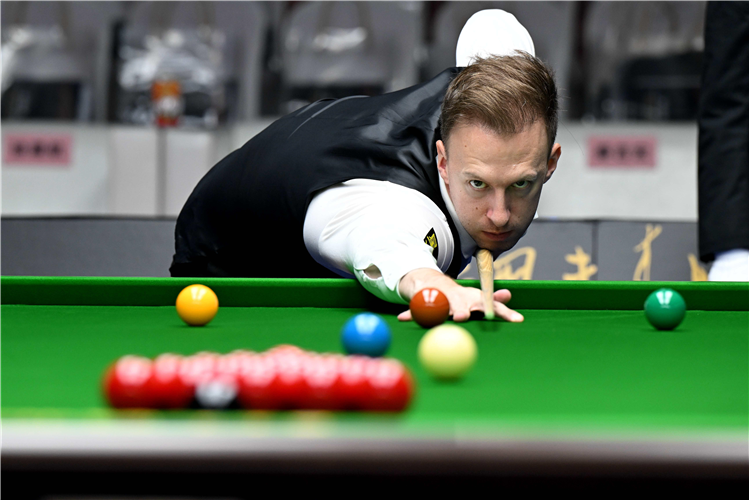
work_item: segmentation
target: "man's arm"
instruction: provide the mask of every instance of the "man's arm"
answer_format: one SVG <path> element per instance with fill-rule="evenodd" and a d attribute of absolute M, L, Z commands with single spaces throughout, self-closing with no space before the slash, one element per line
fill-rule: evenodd
<path fill-rule="evenodd" d="M 461 257 L 452 255 L 453 241 L 444 215 L 426 196 L 413 190 L 379 181 L 369 181 L 364 183 L 344 185 L 327 190 L 317 195 L 310 205 L 305 223 L 304 235 L 307 248 L 316 260 L 330 269 L 354 276 L 369 292 L 386 301 L 406 304 L 416 292 L 427 287 L 437 288 L 445 293 L 451 305 L 451 313 L 456 321 L 468 320 L 471 311 L 484 311 L 480 289 L 462 287 L 442 272 L 449 267 L 451 259 Z M 501 290 L 494 293 L 495 314 L 511 321 L 522 321 L 522 316 L 515 317 L 504 304 L 511 298 L 508 290 Z M 422 240 L 431 228 L 440 244 L 439 260 L 435 260 L 431 247 Z M 400 318 L 404 320 L 411 319 L 407 310 Z"/>
<path fill-rule="evenodd" d="M 436 288 L 445 294 L 450 304 L 450 313 L 456 322 L 468 320 L 472 311 L 484 311 L 480 289 L 461 286 L 448 276 L 432 269 L 425 268 L 412 270 L 400 280 L 399 291 L 402 297 L 409 299 L 420 290 L 426 288 Z M 522 322 L 524 318 L 520 313 L 512 310 L 505 305 L 512 298 L 509 290 L 503 289 L 494 292 L 494 310 L 496 315 L 512 322 Z M 399 320 L 406 321 L 411 319 L 410 311 L 405 311 L 398 316 Z"/>

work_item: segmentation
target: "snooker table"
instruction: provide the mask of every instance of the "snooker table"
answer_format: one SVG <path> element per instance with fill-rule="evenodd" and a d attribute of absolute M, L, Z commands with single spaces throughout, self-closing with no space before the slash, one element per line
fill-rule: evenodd
<path fill-rule="evenodd" d="M 169 494 L 255 496 L 247 484 L 304 489 L 364 482 L 375 491 L 413 483 L 438 489 L 452 484 L 499 485 L 507 491 L 549 491 L 562 487 L 639 492 L 642 487 L 710 491 L 749 483 L 749 283 L 512 281 L 495 283 L 513 292 L 509 305 L 526 316 L 522 324 L 483 320 L 479 314 L 463 325 L 475 336 L 479 350 L 478 363 L 463 380 L 448 383 L 431 380 L 416 361 L 417 343 L 425 331 L 413 322 L 399 323 L 394 315 L 406 307 L 379 302 L 352 280 L 2 277 L 2 448 L 3 490 L 28 498 L 66 494 Z M 284 342 L 315 351 L 341 352 L 340 329 L 349 317 L 364 310 L 382 314 L 393 331 L 389 355 L 403 361 L 415 376 L 418 391 L 408 411 L 398 414 L 308 412 L 111 410 L 105 405 L 100 388 L 101 373 L 115 358 L 128 353 L 153 357 L 163 352 L 190 354 L 203 350 L 223 353 L 240 348 L 261 351 Z M 180 289 L 193 282 L 210 286 L 219 296 L 220 311 L 206 327 L 188 327 L 178 318 L 173 304 Z M 673 331 L 656 331 L 644 319 L 643 304 L 649 292 L 666 285 L 682 293 L 689 309 L 684 322 Z"/>

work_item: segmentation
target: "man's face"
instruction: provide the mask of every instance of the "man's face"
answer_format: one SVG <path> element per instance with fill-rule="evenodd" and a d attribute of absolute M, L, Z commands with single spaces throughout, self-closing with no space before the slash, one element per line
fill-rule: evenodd
<path fill-rule="evenodd" d="M 543 184 L 550 178 L 556 168 L 561 152 L 560 144 L 554 144 L 550 157 L 547 157 L 548 145 L 544 123 L 539 120 L 515 135 L 501 136 L 480 125 L 461 124 L 453 129 L 446 145 L 441 140 L 437 142 L 439 172 L 445 183 L 461 224 L 480 247 L 492 251 L 495 256 L 513 247 L 524 234 L 531 222 L 537 209 Z"/>

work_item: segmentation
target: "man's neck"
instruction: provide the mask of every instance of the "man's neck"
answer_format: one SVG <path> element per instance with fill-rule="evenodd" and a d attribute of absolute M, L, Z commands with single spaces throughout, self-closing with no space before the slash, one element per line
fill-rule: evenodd
<path fill-rule="evenodd" d="M 450 216 L 458 231 L 460 239 L 460 244 L 462 256 L 464 261 L 471 259 L 478 246 L 461 224 L 449 195 L 447 188 L 442 177 L 438 175 L 440 186 L 440 191 Z"/>

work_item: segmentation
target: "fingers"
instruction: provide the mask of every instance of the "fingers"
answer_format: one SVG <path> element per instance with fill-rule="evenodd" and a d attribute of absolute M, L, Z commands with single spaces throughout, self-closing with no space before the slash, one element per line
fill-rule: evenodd
<path fill-rule="evenodd" d="M 450 314 L 454 322 L 464 322 L 470 319 L 471 312 L 476 311 L 483 311 L 483 303 L 480 296 L 480 291 L 476 292 L 475 290 L 470 293 L 476 293 L 476 297 L 470 297 L 475 300 L 461 300 L 462 298 L 455 297 L 456 300 L 451 301 L 450 306 Z M 494 309 L 495 315 L 509 322 L 521 322 L 525 319 L 521 314 L 511 309 L 505 305 L 511 298 L 511 292 L 505 288 L 494 292 Z M 409 309 L 397 315 L 398 321 L 411 321 L 412 317 Z"/>
<path fill-rule="evenodd" d="M 521 322 L 525 319 L 521 314 L 509 308 L 501 302 L 494 302 L 494 306 L 495 314 L 500 317 L 510 322 Z"/>
<path fill-rule="evenodd" d="M 463 308 L 456 311 L 451 311 L 453 321 L 458 322 L 463 322 L 467 321 L 470 317 L 471 311 L 475 309 L 469 309 Z M 480 310 L 482 309 L 477 309 Z"/>
<path fill-rule="evenodd" d="M 524 318 L 521 314 L 507 307 L 507 306 L 500 302 L 494 301 L 494 311 L 496 316 L 505 320 L 509 322 L 522 322 Z M 470 311 L 483 311 L 483 304 L 476 304 L 470 308 Z M 470 316 L 470 312 L 469 314 L 466 316 Z"/>
<path fill-rule="evenodd" d="M 470 317 L 470 310 L 462 310 L 457 312 L 453 312 L 451 308 L 450 316 L 452 316 L 452 320 L 456 322 L 462 322 L 467 321 Z M 410 310 L 406 310 L 398 315 L 397 318 L 400 321 L 410 321 L 413 319 Z M 481 310 L 480 308 L 476 310 Z"/>
<path fill-rule="evenodd" d="M 495 315 L 496 316 L 510 322 L 521 322 L 525 319 L 521 314 L 511 309 L 505 305 L 511 298 L 511 294 L 509 290 L 503 289 L 495 292 L 494 295 L 494 303 L 493 303 Z M 480 300 L 473 303 L 470 308 L 471 311 L 484 311 L 483 302 Z M 467 320 L 471 313 L 469 312 L 466 318 Z"/>
<path fill-rule="evenodd" d="M 505 304 L 510 300 L 512 295 L 510 291 L 506 289 L 501 289 L 494 292 L 494 300 L 502 303 Z"/>
<path fill-rule="evenodd" d="M 412 318 L 410 310 L 406 310 L 398 315 L 397 318 L 400 321 L 410 321 L 413 319 Z"/>
<path fill-rule="evenodd" d="M 495 314 L 504 319 L 511 322 L 522 322 L 524 319 L 521 314 L 509 308 L 505 304 L 511 299 L 511 295 L 510 291 L 506 289 L 495 291 L 494 296 L 495 301 L 494 304 Z"/>

